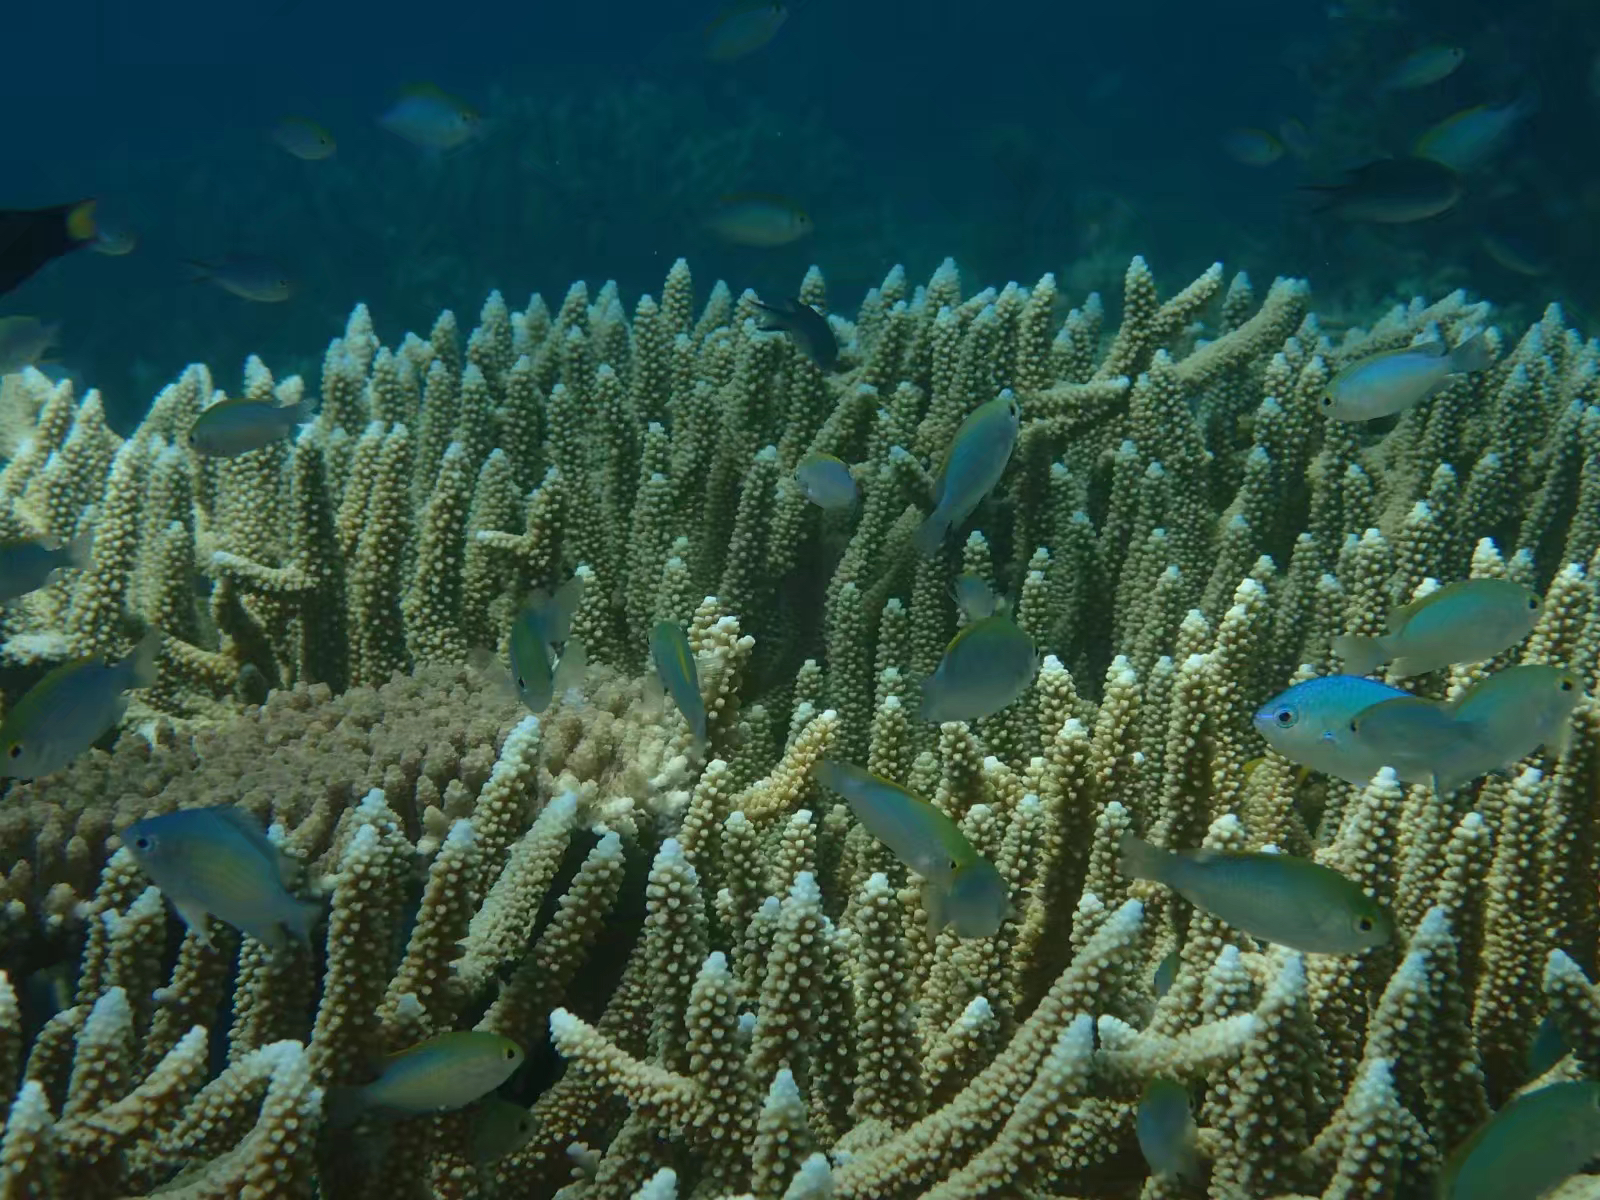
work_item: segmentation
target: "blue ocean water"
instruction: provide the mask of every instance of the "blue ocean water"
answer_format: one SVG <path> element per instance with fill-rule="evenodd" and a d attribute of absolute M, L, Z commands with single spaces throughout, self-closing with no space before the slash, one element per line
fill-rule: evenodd
<path fill-rule="evenodd" d="M 310 369 L 354 302 L 368 302 L 387 341 L 449 306 L 472 312 L 493 286 L 518 305 L 535 289 L 556 299 L 573 279 L 617 280 L 629 305 L 684 254 L 700 276 L 783 292 L 815 261 L 825 271 L 835 303 L 849 306 L 896 261 L 921 278 L 947 254 L 983 283 L 1056 272 L 1074 303 L 1087 288 L 1111 289 L 1134 252 L 1176 283 L 1217 259 L 1263 276 L 1308 275 L 1324 311 L 1358 319 L 1383 298 L 1463 285 L 1505 300 L 1562 296 L 1582 308 L 1596 196 L 1574 142 L 1600 112 L 1589 82 L 1595 19 L 1561 0 L 1504 9 L 1382 0 L 1195 5 L 1153 0 L 1117 5 L 800 0 L 771 44 L 730 64 L 705 62 L 699 36 L 716 5 L 476 5 L 98 0 L 71 10 L 29 5 L 7 16 L 14 52 L 0 85 L 9 119 L 0 207 L 100 196 L 103 217 L 138 233 L 139 247 L 125 258 L 75 254 L 0 300 L 0 314 L 24 313 L 63 324 L 62 362 L 104 390 L 114 420 L 125 428 L 184 362 L 207 360 L 227 383 L 252 351 L 279 372 Z M 1456 109 L 1528 95 L 1540 103 L 1490 177 L 1472 182 L 1458 210 L 1418 225 L 1354 228 L 1316 219 L 1298 188 L 1380 155 L 1403 153 L 1414 134 Z M 434 82 L 485 115 L 486 137 L 433 161 L 375 124 L 399 87 Z M 786 195 L 814 217 L 814 235 L 775 250 L 723 245 L 702 224 L 719 194 L 748 190 Z M 187 281 L 185 258 L 266 255 L 298 283 L 288 304 L 256 305 Z M 1308 127 L 1309 155 L 1254 167 L 1229 159 L 1220 141 L 1239 126 L 1274 131 L 1291 118 Z M 1375 87 L 1398 59 L 1429 42 L 1465 46 L 1463 68 L 1428 89 L 1386 94 Z M 267 130 L 291 113 L 316 119 L 339 139 L 335 159 L 299 162 L 268 141 Z M 1546 273 L 1533 279 L 1495 262 L 1478 244 L 1490 228 Z"/>

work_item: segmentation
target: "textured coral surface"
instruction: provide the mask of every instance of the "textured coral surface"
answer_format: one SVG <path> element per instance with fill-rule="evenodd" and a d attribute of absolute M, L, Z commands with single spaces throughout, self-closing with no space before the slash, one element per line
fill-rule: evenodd
<path fill-rule="evenodd" d="M 1249 715 L 1285 684 L 1336 668 L 1330 637 L 1381 632 L 1387 611 L 1438 580 L 1508 576 L 1544 593 L 1541 623 L 1504 661 L 1561 662 L 1595 688 L 1600 667 L 1600 348 L 1568 331 L 1558 310 L 1516 335 L 1459 295 L 1393 312 L 1334 341 L 1319 329 L 1303 284 L 1280 279 L 1261 295 L 1215 268 L 1167 299 L 1135 259 L 1114 330 L 1093 295 L 1062 316 L 1053 278 L 967 295 L 952 264 L 915 289 L 894 271 L 850 319 L 834 313 L 844 369 L 825 377 L 721 283 L 697 306 L 685 263 L 627 316 L 613 286 L 511 311 L 496 293 L 465 340 L 448 312 L 426 337 L 382 347 L 363 308 L 326 354 L 317 419 L 291 440 L 229 461 L 196 457 L 184 433 L 215 390 L 209 370 L 191 366 L 126 440 L 106 427 L 98 398 L 27 374 L 3 389 L 18 447 L 0 474 L 0 525 L 8 536 L 95 534 L 92 562 L 4 613 L 5 659 L 17 687 L 65 655 L 124 654 L 150 626 L 164 632 L 159 683 L 138 695 L 120 739 L 55 776 L 9 786 L 0 818 L 0 1093 L 12 1098 L 0 1147 L 0 1196 L 54 1197 L 820 1198 L 1425 1196 L 1448 1151 L 1529 1079 L 1528 1050 L 1548 1013 L 1569 1047 L 1551 1078 L 1600 1072 L 1600 993 L 1595 986 L 1600 710 L 1585 700 L 1566 756 L 1540 755 L 1443 798 L 1384 772 L 1364 787 L 1307 774 L 1264 748 Z M 1400 939 L 1359 957 L 1307 956 L 1254 942 L 1154 885 L 1120 877 L 1114 847 L 1129 829 L 1163 845 L 1285 849 L 1339 868 L 1395 910 Z M 143 814 L 235 802 L 271 826 L 306 896 L 327 906 L 310 948 L 276 953 L 213 922 L 211 947 L 183 930 L 116 836 Z M 530 1053 L 502 1094 L 532 1106 L 533 1138 L 498 1162 L 472 1155 L 473 1110 L 326 1131 L 326 1089 L 370 1079 L 374 1055 L 465 1027 L 506 1033 Z M 1010 884 L 1014 915 L 992 939 L 928 933 L 915 880 L 809 774 L 823 754 L 861 762 L 914 788 L 954 818 Z M 1021 701 L 971 725 L 920 722 L 916 690 L 957 626 L 949 584 L 964 569 L 993 582 L 1047 657 Z M 1487 327 L 1497 363 L 1378 428 L 1325 422 L 1317 402 L 1339 365 L 1429 335 L 1455 342 Z M 573 628 L 589 648 L 588 677 L 537 717 L 467 663 L 476 647 L 500 647 L 521 597 L 577 574 L 586 582 Z M 965 414 L 1006 387 L 1020 400 L 1023 432 L 1006 478 L 935 559 L 909 549 L 939 458 Z M 1133 1134 L 1140 1089 L 1158 1074 L 1190 1085 L 1207 1179 L 1150 1179 Z M 688 628 L 710 719 L 705 749 L 645 676 L 649 628 L 665 618 Z M 809 450 L 854 463 L 864 499 L 849 515 L 808 506 L 791 473 Z M 251 360 L 240 394 L 294 402 L 310 389 Z M 1407 681 L 1427 695 L 1450 696 L 1499 662 Z M 1153 971 L 1176 949 L 1177 978 L 1158 999 Z M 813 270 L 798 294 L 825 309 L 825 281 Z"/>

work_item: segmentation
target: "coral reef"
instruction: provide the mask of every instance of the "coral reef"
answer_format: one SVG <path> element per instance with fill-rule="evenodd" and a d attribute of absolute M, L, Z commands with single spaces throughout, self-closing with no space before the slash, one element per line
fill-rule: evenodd
<path fill-rule="evenodd" d="M 21 1196 L 809 1197 L 1180 1197 L 1186 1185 L 1147 1177 L 1132 1123 L 1142 1084 L 1160 1074 L 1192 1087 L 1213 1198 L 1417 1196 L 1465 1133 L 1529 1080 L 1525 1054 L 1547 1013 L 1572 1047 L 1552 1076 L 1593 1073 L 1600 1033 L 1595 966 L 1600 709 L 1579 707 L 1572 748 L 1442 798 L 1383 773 L 1363 787 L 1303 774 L 1261 746 L 1249 714 L 1283 684 L 1331 668 L 1330 637 L 1371 631 L 1430 579 L 1506 575 L 1544 592 L 1541 624 L 1514 657 L 1570 665 L 1593 691 L 1600 658 L 1600 346 L 1575 337 L 1554 308 L 1516 340 L 1491 327 L 1498 362 L 1378 430 L 1322 421 L 1317 398 L 1343 361 L 1433 332 L 1458 342 L 1491 316 L 1459 295 L 1398 309 L 1336 341 L 1322 332 L 1297 281 L 1255 290 L 1215 268 L 1167 299 L 1135 259 L 1113 332 L 1097 296 L 1060 317 L 1054 279 L 966 296 L 951 263 L 916 289 L 896 270 L 837 329 L 845 370 L 825 377 L 720 283 L 697 309 L 686 264 L 627 316 L 612 286 L 513 311 L 495 294 L 463 345 L 454 316 L 388 349 L 361 308 L 325 355 L 318 419 L 292 441 L 225 462 L 195 457 L 182 436 L 214 385 L 192 366 L 126 440 L 106 428 L 98 399 L 32 376 L 10 389 L 30 427 L 0 479 L 7 533 L 96 534 L 92 563 L 6 614 L 7 657 L 19 670 L 72 653 L 121 653 L 149 625 L 165 631 L 160 675 L 116 744 L 47 779 L 10 785 L 0 835 L 6 921 L 0 928 L 0 1091 L 12 1098 L 0 1149 L 0 1192 Z M 1256 944 L 1157 886 L 1120 877 L 1114 847 L 1130 828 L 1168 846 L 1280 847 L 1341 869 L 1394 909 L 1403 939 L 1360 957 L 1306 956 Z M 309 952 L 183 933 L 116 837 L 140 815 L 222 801 L 257 814 L 329 913 Z M 328 1137 L 319 1116 L 327 1088 L 366 1080 L 372 1054 L 474 1026 L 518 1039 L 531 1060 L 504 1092 L 532 1106 L 534 1137 L 497 1163 L 472 1157 L 470 1110 Z M 869 763 L 946 810 L 1011 885 L 1014 917 L 988 940 L 928 933 L 913 880 L 809 776 L 824 753 Z M 1024 700 L 974 725 L 919 723 L 911 683 L 931 670 L 957 621 L 947 588 L 959 569 L 994 583 L 1048 656 Z M 594 663 L 581 689 L 532 717 L 463 666 L 471 648 L 497 643 L 522 592 L 577 574 L 587 581 L 575 622 Z M 938 558 L 911 553 L 932 467 L 966 411 L 1009 386 L 1021 402 L 1024 431 L 1007 477 Z M 648 629 L 660 618 L 687 626 L 710 716 L 706 749 L 643 680 Z M 789 472 L 812 449 L 856 463 L 865 498 L 848 518 L 808 506 Z M 241 394 L 297 400 L 307 385 L 250 362 Z M 1443 696 L 1482 676 L 1482 665 L 1411 682 Z M 1176 950 L 1177 978 L 1159 998 L 1151 975 Z M 812 271 L 798 294 L 825 307 L 825 281 Z"/>

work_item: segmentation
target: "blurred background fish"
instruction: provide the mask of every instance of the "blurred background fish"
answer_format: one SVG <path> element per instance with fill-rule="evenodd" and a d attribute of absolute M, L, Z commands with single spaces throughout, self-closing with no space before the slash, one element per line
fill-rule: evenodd
<path fill-rule="evenodd" d="M 17 372 L 31 366 L 36 366 L 44 361 L 47 351 L 58 344 L 60 325 L 47 323 L 30 316 L 0 317 L 0 376 Z"/>
<path fill-rule="evenodd" d="M 192 280 L 208 282 L 237 297 L 257 303 L 282 303 L 292 298 L 296 289 L 293 279 L 276 262 L 256 256 L 234 256 L 213 260 L 185 260 Z"/>
<path fill-rule="evenodd" d="M 1452 208 L 1461 199 L 1462 187 L 1457 174 L 1447 166 L 1425 156 L 1418 158 L 1379 159 L 1351 170 L 1341 183 L 1303 185 L 1303 189 L 1319 193 L 1324 203 L 1316 210 L 1349 221 L 1388 224 L 1405 224 L 1436 216 Z"/>
<path fill-rule="evenodd" d="M 1422 88 L 1442 80 L 1450 75 L 1465 61 L 1466 53 L 1460 46 L 1430 45 L 1414 51 L 1396 65 L 1380 86 L 1384 90 L 1392 91 Z"/>
<path fill-rule="evenodd" d="M 761 49 L 771 42 L 790 14 L 788 6 L 771 0 L 743 0 L 727 8 L 706 27 L 703 37 L 705 57 L 714 62 L 724 63 L 740 59 Z"/>
<path fill-rule="evenodd" d="M 299 117 L 287 117 L 275 124 L 270 131 L 271 140 L 290 155 L 305 161 L 317 161 L 333 157 L 337 148 L 336 141 L 331 133 L 319 124 L 307 118 Z"/>
<path fill-rule="evenodd" d="M 1285 147 L 1279 139 L 1266 130 L 1255 128 L 1239 128 L 1230 131 L 1223 136 L 1222 145 L 1227 154 L 1236 161 L 1245 165 L 1260 167 L 1271 165 L 1283 157 Z"/>
<path fill-rule="evenodd" d="M 721 239 L 734 244 L 753 247 L 771 248 L 788 244 L 811 233 L 814 227 L 811 217 L 795 203 L 782 196 L 756 193 L 740 193 L 724 196 L 718 201 L 706 222 L 706 226 Z"/>
<path fill-rule="evenodd" d="M 0 294 L 10 292 L 49 262 L 93 242 L 96 235 L 95 201 L 88 200 L 36 209 L 0 209 Z"/>
<path fill-rule="evenodd" d="M 404 89 L 391 107 L 378 117 L 378 125 L 424 151 L 438 153 L 453 150 L 482 136 L 485 127 L 481 115 L 462 100 L 433 85 L 424 83 Z"/>

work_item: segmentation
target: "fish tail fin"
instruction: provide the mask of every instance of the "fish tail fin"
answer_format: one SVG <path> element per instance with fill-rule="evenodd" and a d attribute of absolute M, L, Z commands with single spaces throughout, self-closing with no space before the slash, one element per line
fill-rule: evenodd
<path fill-rule="evenodd" d="M 63 547 L 70 565 L 77 568 L 87 567 L 91 562 L 94 540 L 94 529 L 88 529 L 76 536 Z"/>
<path fill-rule="evenodd" d="M 1131 878 L 1161 881 L 1165 873 L 1166 860 L 1171 857 L 1168 852 L 1146 842 L 1130 832 L 1123 834 L 1118 847 L 1119 854 L 1118 869 L 1124 875 Z"/>
<path fill-rule="evenodd" d="M 913 544 L 917 552 L 924 557 L 932 557 L 937 553 L 949 529 L 949 522 L 943 511 L 936 509 L 917 529 L 913 538 Z"/>
<path fill-rule="evenodd" d="M 568 637 L 555 669 L 553 677 L 553 691 L 556 696 L 563 696 L 569 690 L 580 687 L 587 672 L 587 660 L 586 649 L 581 639 L 574 637 Z"/>
<path fill-rule="evenodd" d="M 1370 675 L 1389 658 L 1384 639 L 1354 635 L 1344 635 L 1332 639 L 1331 648 L 1343 661 L 1348 675 Z"/>
<path fill-rule="evenodd" d="M 287 910 L 280 922 L 283 928 L 297 944 L 309 950 L 311 946 L 311 934 L 322 914 L 322 905 L 315 901 L 302 901 L 291 897 Z"/>
<path fill-rule="evenodd" d="M 285 416 L 296 428 L 303 428 L 313 422 L 317 414 L 317 408 L 313 398 L 308 397 L 303 399 L 298 403 L 285 409 Z"/>
<path fill-rule="evenodd" d="M 1470 373 L 1485 370 L 1493 363 L 1493 352 L 1488 343 L 1485 332 L 1480 332 L 1471 338 L 1457 346 L 1450 353 L 1451 368 L 1454 373 Z"/>
<path fill-rule="evenodd" d="M 1389 673 L 1392 678 L 1410 678 L 1427 672 L 1423 669 L 1418 669 L 1416 661 L 1405 657 L 1399 657 L 1392 660 L 1389 664 Z"/>
<path fill-rule="evenodd" d="M 936 934 L 947 922 L 945 889 L 932 880 L 925 880 L 921 887 L 921 899 L 927 918 L 929 935 Z"/>
<path fill-rule="evenodd" d="M 151 686 L 157 681 L 159 670 L 158 656 L 164 641 L 164 636 L 160 629 L 153 628 L 148 631 L 123 663 L 130 675 L 129 689 L 144 688 Z"/>
<path fill-rule="evenodd" d="M 519 699 L 511 673 L 495 652 L 485 647 L 478 646 L 467 650 L 467 665 L 472 671 L 481 676 L 492 692 L 504 701 L 515 702 Z"/>
<path fill-rule="evenodd" d="M 551 642 L 564 642 L 568 637 L 573 616 L 581 602 L 584 589 L 584 580 L 582 575 L 574 575 L 545 599 L 542 606 L 541 619 L 547 640 Z"/>

